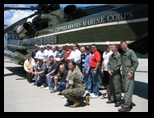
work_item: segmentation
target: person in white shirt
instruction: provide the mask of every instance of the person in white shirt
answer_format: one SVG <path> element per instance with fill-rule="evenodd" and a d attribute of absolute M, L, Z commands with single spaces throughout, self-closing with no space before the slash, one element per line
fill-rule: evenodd
<path fill-rule="evenodd" d="M 76 65 L 78 65 L 81 70 L 81 64 L 80 66 L 81 62 L 81 53 L 79 49 L 79 45 L 76 43 L 74 43 L 72 52 L 71 52 L 69 57 L 66 59 L 71 60 L 73 60 L 74 61 Z"/>
<path fill-rule="evenodd" d="M 24 63 L 24 69 L 26 72 L 26 77 L 28 82 L 31 83 L 32 81 L 32 74 L 33 72 L 32 67 L 34 64 L 35 63 L 33 58 L 32 58 L 31 54 L 27 54 L 26 56 L 27 58 Z"/>
<path fill-rule="evenodd" d="M 57 51 L 55 46 L 52 46 L 52 48 L 51 52 L 53 53 L 50 54 L 54 56 L 54 61 L 56 59 Z"/>
<path fill-rule="evenodd" d="M 102 57 L 103 55 L 102 66 L 101 73 L 105 74 L 104 75 L 102 81 L 103 83 L 104 81 L 104 85 L 106 86 L 106 91 L 105 95 L 104 95 L 101 97 L 102 99 L 107 98 L 108 100 L 109 94 L 109 75 L 107 65 L 110 57 L 113 53 L 111 50 L 111 46 L 110 42 L 107 41 L 105 46 L 106 48 L 106 52 L 105 50 L 103 54 Z"/>
<path fill-rule="evenodd" d="M 41 44 L 40 49 L 38 52 L 37 50 L 36 57 L 42 56 L 43 58 L 43 62 L 47 61 L 46 60 L 45 56 L 46 57 L 44 50 L 44 46 L 42 45 Z"/>
<path fill-rule="evenodd" d="M 50 44 L 47 44 L 45 51 L 44 49 L 45 56 L 46 56 L 50 57 L 48 56 L 52 55 L 52 50 L 50 48 Z"/>

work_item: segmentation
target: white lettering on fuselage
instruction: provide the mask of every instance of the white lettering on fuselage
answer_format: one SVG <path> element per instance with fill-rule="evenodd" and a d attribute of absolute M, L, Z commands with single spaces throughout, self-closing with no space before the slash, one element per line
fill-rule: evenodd
<path fill-rule="evenodd" d="M 110 22 L 125 20 L 127 19 L 128 20 L 132 18 L 133 18 L 133 11 L 126 12 L 122 13 L 112 13 L 110 10 L 110 15 L 106 15 L 99 17 L 94 18 L 86 20 L 84 20 L 80 22 L 75 23 L 63 26 L 57 27 L 55 30 L 55 32 L 63 31 L 68 30 L 74 29 L 82 27 L 84 27 L 97 24 Z"/>

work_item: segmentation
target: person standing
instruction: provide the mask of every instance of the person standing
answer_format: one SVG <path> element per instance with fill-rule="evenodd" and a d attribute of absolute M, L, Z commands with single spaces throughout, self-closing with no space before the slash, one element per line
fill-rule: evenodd
<path fill-rule="evenodd" d="M 67 59 L 70 55 L 72 51 L 71 47 L 70 49 L 70 45 L 71 44 L 67 43 L 65 45 L 66 50 L 65 48 L 64 55 L 64 61 L 67 65 L 68 60 Z"/>
<path fill-rule="evenodd" d="M 111 49 L 113 53 L 109 59 L 107 66 L 108 67 L 109 79 L 109 84 L 110 94 L 109 92 L 110 99 L 106 102 L 109 103 L 115 103 L 115 105 L 113 106 L 118 107 L 121 105 L 121 75 L 120 71 L 121 63 L 121 56 L 117 49 L 117 46 L 116 45 L 112 45 Z"/>
<path fill-rule="evenodd" d="M 83 81 L 86 91 L 86 93 L 92 93 L 92 89 L 91 91 L 92 87 L 92 82 L 90 77 L 88 76 L 90 76 L 87 70 L 88 69 L 90 62 L 91 57 L 92 57 L 90 46 L 86 46 L 85 48 L 86 54 L 85 60 L 82 71 L 83 77 Z M 87 71 L 87 74 L 86 72 Z"/>
<path fill-rule="evenodd" d="M 73 49 L 70 54 L 70 56 L 66 59 L 68 60 L 72 60 L 76 63 L 77 67 L 78 65 L 81 71 L 81 50 L 80 52 L 78 43 L 74 43 L 73 48 Z"/>
<path fill-rule="evenodd" d="M 102 56 L 103 57 L 102 62 L 102 66 L 101 73 L 104 74 L 103 77 L 102 81 L 106 87 L 106 91 L 105 95 L 104 95 L 100 98 L 104 99 L 105 97 L 105 99 L 108 98 L 109 100 L 109 75 L 107 66 L 109 59 L 113 52 L 111 51 L 111 47 L 110 42 L 107 41 L 105 46 L 106 48 L 106 52 L 105 50 Z"/>
<path fill-rule="evenodd" d="M 80 68 L 81 66 L 81 73 L 83 71 L 85 60 L 86 56 L 85 47 L 83 46 L 80 47 L 81 57 L 81 63 Z"/>
<path fill-rule="evenodd" d="M 44 51 L 45 56 L 49 56 L 48 57 L 52 54 L 52 52 L 50 48 L 50 44 L 48 44 L 47 43 L 46 48 Z"/>
<path fill-rule="evenodd" d="M 56 46 L 52 46 L 51 52 L 53 52 L 50 54 L 54 56 L 54 60 L 56 60 L 56 55 L 57 53 Z"/>
<path fill-rule="evenodd" d="M 65 52 L 64 54 L 65 50 L 64 52 L 63 47 L 64 46 L 60 45 L 58 46 L 58 50 L 56 54 L 56 58 L 60 58 L 60 61 L 63 62 L 64 62 L 64 58 L 65 54 L 64 56 Z"/>
<path fill-rule="evenodd" d="M 101 56 L 97 49 L 97 46 L 94 44 L 91 45 L 92 56 L 90 60 L 90 63 L 86 73 L 88 74 L 89 72 L 89 75 L 90 79 L 87 80 L 90 80 L 91 78 L 92 83 L 92 91 L 91 92 L 93 93 L 90 94 L 90 98 L 98 98 L 99 96 L 99 92 L 98 81 L 99 67 L 101 59 Z"/>
<path fill-rule="evenodd" d="M 43 62 L 47 61 L 46 60 L 46 56 L 44 52 L 44 46 L 42 45 L 38 47 L 41 49 L 38 51 L 37 50 L 36 57 L 42 56 L 40 57 L 43 57 Z"/>
<path fill-rule="evenodd" d="M 34 46 L 34 50 L 32 52 L 31 56 L 34 58 L 37 52 L 38 50 L 39 52 L 39 47 L 36 43 Z"/>
<path fill-rule="evenodd" d="M 132 100 L 134 88 L 134 80 L 135 72 L 139 64 L 138 59 L 135 53 L 132 49 L 129 49 L 126 41 L 121 41 L 120 43 L 121 49 L 124 51 L 121 53 L 122 63 L 122 86 L 124 90 L 124 104 L 121 105 L 121 108 L 118 109 L 119 112 L 126 112 L 131 110 L 132 106 Z"/>

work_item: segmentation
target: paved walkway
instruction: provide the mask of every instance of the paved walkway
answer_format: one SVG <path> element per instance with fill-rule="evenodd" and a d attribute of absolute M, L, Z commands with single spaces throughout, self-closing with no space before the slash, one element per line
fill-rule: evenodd
<path fill-rule="evenodd" d="M 106 104 L 107 99 L 101 99 L 100 97 L 96 99 L 90 99 L 90 104 L 91 105 L 87 106 L 82 105 L 81 107 L 73 108 L 65 107 L 64 104 L 66 103 L 66 99 L 56 93 L 51 94 L 50 92 L 43 89 L 39 87 L 33 86 L 33 83 L 29 84 L 25 78 L 24 79 L 24 75 L 23 68 L 19 65 L 17 65 L 12 63 L 8 60 L 4 60 L 4 112 L 117 112 L 118 108 L 114 107 L 114 104 Z M 129 112 L 148 112 L 148 59 L 139 59 L 139 66 L 135 74 L 135 88 L 133 97 L 133 101 L 135 105 L 131 111 Z M 100 93 L 105 93 L 105 90 L 100 90 Z"/>

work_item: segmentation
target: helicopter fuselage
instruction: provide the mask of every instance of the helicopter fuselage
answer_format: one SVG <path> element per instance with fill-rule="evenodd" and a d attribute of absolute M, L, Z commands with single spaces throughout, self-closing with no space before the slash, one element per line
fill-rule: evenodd
<path fill-rule="evenodd" d="M 98 45 L 99 45 L 100 50 L 104 50 L 104 45 L 106 41 L 110 41 L 111 43 L 120 44 L 121 39 L 122 40 L 126 40 L 130 45 L 138 40 L 138 47 L 143 47 L 143 45 L 147 45 L 148 39 L 148 5 L 146 4 L 134 4 L 132 5 L 125 5 L 117 7 L 115 7 L 96 13 L 90 15 L 86 15 L 83 17 L 75 19 L 65 22 L 63 18 L 65 14 L 62 10 L 53 11 L 51 18 L 54 21 L 50 21 L 50 27 L 45 28 L 41 30 L 36 31 L 35 33 L 35 37 L 29 38 L 24 38 L 20 41 L 19 45 L 24 47 L 27 48 L 27 53 L 31 52 L 33 50 L 33 46 L 36 44 L 41 45 L 51 44 L 52 45 L 65 45 L 63 44 L 68 43 L 72 44 L 75 43 L 79 43 L 79 45 L 90 45 L 94 43 Z M 137 51 L 145 53 L 146 52 L 139 50 L 135 50 Z M 56 15 L 58 13 L 61 15 Z"/>

